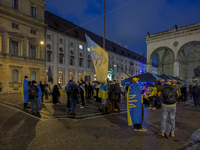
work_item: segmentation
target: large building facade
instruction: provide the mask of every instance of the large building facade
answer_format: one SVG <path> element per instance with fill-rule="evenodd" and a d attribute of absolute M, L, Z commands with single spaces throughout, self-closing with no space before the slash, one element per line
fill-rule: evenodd
<path fill-rule="evenodd" d="M 165 74 L 175 76 L 187 81 L 190 82 L 194 79 L 194 77 L 200 78 L 200 68 L 197 66 L 200 66 L 200 23 L 196 23 L 191 25 L 180 27 L 179 28 L 175 25 L 174 29 L 169 30 L 151 35 L 148 33 L 146 38 L 147 48 L 147 71 L 150 72 L 152 71 L 152 59 L 154 55 L 156 55 L 158 59 L 158 73 L 164 72 Z"/>
<path fill-rule="evenodd" d="M 53 76 L 54 84 L 60 83 L 63 86 L 67 84 L 70 79 L 77 81 L 82 79 L 87 81 L 90 75 L 90 81 L 98 80 L 97 78 L 91 58 L 90 51 L 87 46 L 85 35 L 86 34 L 92 39 L 99 45 L 102 46 L 103 38 L 93 33 L 68 21 L 45 10 L 45 23 L 47 24 L 46 35 L 46 73 L 50 65 L 52 72 Z M 111 80 L 115 79 L 120 83 L 124 79 L 129 77 L 147 72 L 146 59 L 144 56 L 141 56 L 123 47 L 119 44 L 106 40 L 106 50 L 109 55 L 109 63 L 108 78 Z M 154 73 L 158 74 L 157 73 L 157 67 L 153 66 Z"/>
<path fill-rule="evenodd" d="M 45 45 L 40 45 L 40 41 L 45 41 L 45 29 L 46 25 L 44 23 L 44 8 L 46 4 L 43 0 L 1 0 L 0 3 L 0 85 L 3 89 L 4 93 L 10 92 L 15 93 L 20 92 L 24 76 L 27 75 L 29 78 L 29 80 L 45 81 L 45 71 L 46 67 L 45 56 Z"/>

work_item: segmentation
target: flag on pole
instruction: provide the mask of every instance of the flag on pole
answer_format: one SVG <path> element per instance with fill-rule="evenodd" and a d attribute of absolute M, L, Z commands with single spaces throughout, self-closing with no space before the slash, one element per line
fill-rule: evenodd
<path fill-rule="evenodd" d="M 108 53 L 101 47 L 92 40 L 91 39 L 91 38 L 86 35 L 86 38 L 88 46 L 90 49 L 90 51 L 93 63 L 97 77 L 97 80 L 100 82 L 105 82 L 107 81 L 108 67 Z"/>
<path fill-rule="evenodd" d="M 49 67 L 47 74 L 47 83 L 49 84 L 53 84 L 53 77 L 50 66 Z"/>

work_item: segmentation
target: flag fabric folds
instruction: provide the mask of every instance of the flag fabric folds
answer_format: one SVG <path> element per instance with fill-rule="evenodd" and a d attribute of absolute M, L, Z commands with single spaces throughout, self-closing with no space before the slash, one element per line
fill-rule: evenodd
<path fill-rule="evenodd" d="M 128 125 L 131 126 L 135 124 L 141 124 L 142 122 L 142 105 L 141 101 L 142 89 L 140 85 L 140 84 L 135 83 L 131 83 L 129 89 L 128 88 L 127 99 L 127 111 Z"/>
<path fill-rule="evenodd" d="M 22 97 L 24 101 L 24 103 L 28 103 L 29 101 L 29 96 L 28 91 L 29 81 L 26 79 L 24 79 L 23 84 L 21 89 L 22 95 Z"/>
<path fill-rule="evenodd" d="M 86 35 L 86 38 L 88 46 L 90 49 L 90 51 L 93 63 L 97 77 L 97 78 L 99 82 L 103 82 L 107 81 L 108 67 L 108 53 L 101 47 L 92 40 L 91 39 L 91 38 Z"/>
<path fill-rule="evenodd" d="M 50 66 L 49 67 L 47 74 L 47 83 L 49 84 L 53 84 L 53 77 Z"/>
<path fill-rule="evenodd" d="M 106 86 L 102 84 L 101 85 L 99 89 L 99 93 L 98 96 L 99 98 L 106 99 L 107 97 L 107 91 L 108 91 Z"/>
<path fill-rule="evenodd" d="M 42 96 L 42 92 L 39 84 L 36 84 L 37 88 L 39 89 L 38 94 L 38 108 L 41 108 L 40 103 L 41 98 Z"/>

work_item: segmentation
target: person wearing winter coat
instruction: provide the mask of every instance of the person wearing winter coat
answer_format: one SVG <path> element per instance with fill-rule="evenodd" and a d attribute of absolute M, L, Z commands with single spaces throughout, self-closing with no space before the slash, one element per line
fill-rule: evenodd
<path fill-rule="evenodd" d="M 57 104 L 58 102 L 58 98 L 60 95 L 58 88 L 58 85 L 54 85 L 52 92 L 52 94 L 53 104 Z"/>

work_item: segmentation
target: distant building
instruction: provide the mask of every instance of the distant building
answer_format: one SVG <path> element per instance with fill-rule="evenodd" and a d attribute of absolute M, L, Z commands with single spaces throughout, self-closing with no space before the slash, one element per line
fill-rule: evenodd
<path fill-rule="evenodd" d="M 45 22 L 48 26 L 46 30 L 46 70 L 49 66 L 49 64 L 52 69 L 54 81 L 54 84 L 59 82 L 63 85 L 67 84 L 68 80 L 72 79 L 77 82 L 80 79 L 87 80 L 87 76 L 90 75 L 92 81 L 97 79 L 91 58 L 90 51 L 87 46 L 85 35 L 86 34 L 93 39 L 96 43 L 102 47 L 103 43 L 103 38 L 93 33 L 66 20 L 47 11 L 45 11 Z M 124 79 L 129 75 L 132 76 L 144 73 L 146 72 L 146 57 L 142 56 L 119 45 L 106 39 L 106 50 L 109 55 L 109 70 L 108 74 L 110 79 L 115 79 L 119 82 Z M 123 72 L 127 72 L 127 75 Z"/>
<path fill-rule="evenodd" d="M 45 29 L 46 25 L 44 23 L 44 8 L 46 4 L 44 1 L 40 0 L 29 1 L 27 0 L 0 0 L 0 84 L 2 87 L 4 93 L 11 92 L 13 93 L 21 91 L 21 87 L 24 76 L 27 75 L 29 78 L 29 80 L 45 81 L 45 70 L 46 66 L 45 59 L 45 49 L 44 45 L 40 45 L 40 41 L 45 41 Z"/>

